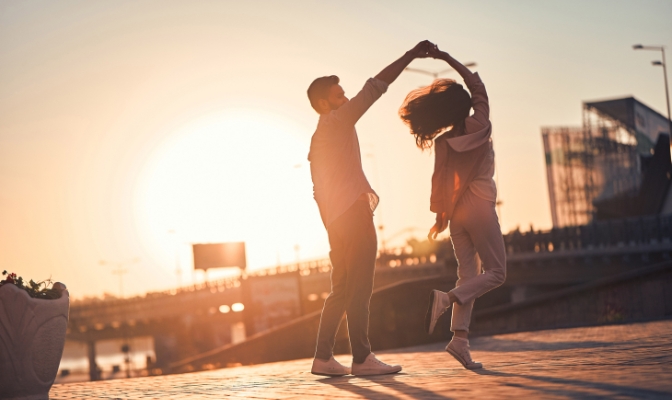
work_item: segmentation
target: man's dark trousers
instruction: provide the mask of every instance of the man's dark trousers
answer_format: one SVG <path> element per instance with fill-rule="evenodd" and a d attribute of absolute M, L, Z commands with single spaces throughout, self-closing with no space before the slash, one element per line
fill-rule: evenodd
<path fill-rule="evenodd" d="M 368 339 L 369 307 L 373 286 L 377 248 L 377 238 L 372 213 L 368 201 L 358 199 L 347 211 L 336 219 L 327 229 L 331 249 L 330 256 L 332 265 L 331 282 L 331 292 L 325 302 L 321 317 L 315 358 L 326 360 L 332 357 L 336 334 L 344 312 L 347 316 L 348 330 L 354 363 L 362 363 L 371 352 L 370 344 Z"/>

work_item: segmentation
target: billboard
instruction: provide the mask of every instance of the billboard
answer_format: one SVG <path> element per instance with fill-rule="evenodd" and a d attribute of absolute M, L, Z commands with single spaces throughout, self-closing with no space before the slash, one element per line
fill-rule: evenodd
<path fill-rule="evenodd" d="M 194 268 L 197 269 L 207 270 L 212 268 L 235 267 L 242 269 L 246 269 L 246 259 L 245 242 L 231 242 L 227 243 L 219 243 L 197 244 L 192 245 L 194 261 Z"/>

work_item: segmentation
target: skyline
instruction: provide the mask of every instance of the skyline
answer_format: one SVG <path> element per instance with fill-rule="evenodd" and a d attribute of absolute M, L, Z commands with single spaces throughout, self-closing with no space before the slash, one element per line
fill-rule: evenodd
<path fill-rule="evenodd" d="M 99 260 L 112 264 L 139 258 L 124 279 L 125 295 L 175 287 L 176 250 L 183 270 L 189 268 L 188 242 L 242 240 L 248 241 L 248 260 L 252 269 L 295 260 L 294 244 L 299 243 L 301 259 L 326 256 L 329 245 L 314 202 L 306 155 L 317 117 L 304 95 L 308 85 L 316 76 L 337 74 L 348 96 L 354 95 L 364 82 L 423 38 L 431 40 L 463 62 L 475 62 L 490 96 L 503 230 L 551 227 L 541 132 L 542 126 L 581 125 L 581 102 L 631 96 L 666 115 L 662 70 L 649 62 L 661 58 L 656 52 L 632 51 L 633 44 L 672 46 L 672 30 L 665 15 L 672 15 L 672 3 L 660 1 L 637 2 L 531 2 L 421 3 L 346 2 L 316 5 L 310 2 L 237 4 L 222 2 L 6 2 L 0 4 L 0 58 L 11 61 L 0 64 L 0 259 L 0 267 L 33 279 L 51 278 L 68 284 L 73 298 L 117 292 L 118 280 Z M 434 221 L 428 203 L 433 156 L 419 151 L 396 113 L 407 92 L 432 81 L 427 77 L 406 71 L 360 121 L 358 129 L 366 175 L 381 199 L 375 223 L 385 225 L 385 237 L 412 226 L 417 228 L 421 239 Z M 437 71 L 445 68 L 438 60 L 415 60 L 410 66 Z M 238 129 L 253 137 L 221 134 Z M 460 80 L 454 72 L 445 76 Z"/>

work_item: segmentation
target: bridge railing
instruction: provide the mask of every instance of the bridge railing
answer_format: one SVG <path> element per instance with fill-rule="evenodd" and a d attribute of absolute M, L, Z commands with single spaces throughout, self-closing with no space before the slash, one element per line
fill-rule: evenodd
<path fill-rule="evenodd" d="M 549 252 L 565 250 L 583 250 L 614 247 L 652 245 L 671 242 L 672 237 L 672 216 L 650 216 L 644 217 L 602 221 L 598 221 L 585 225 L 556 228 L 546 231 L 533 231 L 522 233 L 516 230 L 504 236 L 506 246 L 508 254 L 519 253 L 530 253 Z"/>
<path fill-rule="evenodd" d="M 143 295 L 128 298 L 94 299 L 81 300 L 73 302 L 72 310 L 75 314 L 84 316 L 92 313 L 96 313 L 103 309 L 110 310 L 118 310 L 122 307 L 127 310 L 131 310 L 145 306 L 150 302 L 163 302 L 176 298 L 173 296 L 181 297 L 203 293 L 214 293 L 240 287 L 243 281 L 249 277 L 268 276 L 294 272 L 298 271 L 303 276 L 322 273 L 329 273 L 331 269 L 331 260 L 326 258 L 302 261 L 297 263 L 276 266 L 259 270 L 247 271 L 239 275 L 176 288 L 164 291 L 150 292 Z M 427 263 L 434 263 L 437 259 L 435 254 L 424 256 L 419 256 L 407 253 L 405 248 L 391 250 L 382 267 L 408 267 L 421 266 Z"/>
<path fill-rule="evenodd" d="M 566 250 L 577 250 L 668 243 L 672 240 L 672 215 L 670 216 L 654 216 L 594 222 L 586 225 L 557 228 L 545 231 L 533 231 L 526 232 L 514 231 L 503 236 L 508 254 L 550 252 Z M 248 277 L 273 275 L 299 271 L 302 276 L 318 273 L 326 273 L 330 271 L 331 263 L 328 257 L 245 272 L 239 275 L 158 292 L 153 292 L 131 298 L 117 299 L 96 299 L 84 301 L 75 301 L 72 306 L 77 307 L 86 305 L 115 307 L 122 304 L 127 307 L 132 303 L 145 303 L 149 300 L 159 300 L 169 297 L 198 292 L 219 292 L 241 286 L 241 281 Z M 438 243 L 431 250 L 417 251 L 407 246 L 388 248 L 379 255 L 378 268 L 393 268 L 422 266 L 455 258 L 449 239 Z"/>

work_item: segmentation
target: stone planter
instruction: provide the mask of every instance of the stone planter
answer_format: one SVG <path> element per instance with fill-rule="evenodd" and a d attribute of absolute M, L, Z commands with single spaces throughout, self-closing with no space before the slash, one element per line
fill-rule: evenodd
<path fill-rule="evenodd" d="M 62 295 L 59 299 L 41 299 L 31 298 L 28 293 L 12 284 L 0 285 L 0 399 L 27 400 L 48 399 L 48 393 L 56 377 L 64 347 L 67 326 L 69 306 L 69 294 L 64 284 L 56 283 L 53 287 L 61 291 Z"/>

